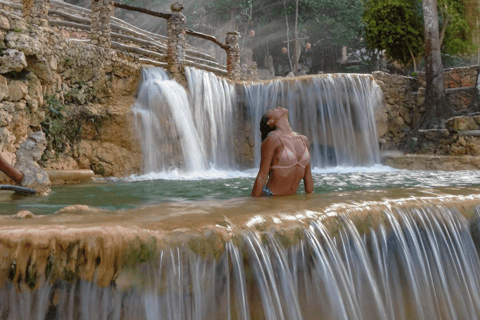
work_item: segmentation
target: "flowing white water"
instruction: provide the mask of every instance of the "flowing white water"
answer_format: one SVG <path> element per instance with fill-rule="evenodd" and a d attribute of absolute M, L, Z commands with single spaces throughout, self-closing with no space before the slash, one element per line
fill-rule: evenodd
<path fill-rule="evenodd" d="M 312 158 L 312 167 L 347 166 L 370 166 L 380 161 L 374 114 L 375 109 L 381 106 L 382 100 L 382 91 L 369 75 L 346 74 L 324 75 L 296 80 L 278 80 L 267 83 L 248 84 L 244 86 L 247 103 L 251 114 L 252 125 L 254 130 L 256 165 L 260 163 L 260 140 L 259 123 L 262 116 L 266 111 L 277 106 L 281 106 L 289 110 L 289 119 L 293 130 L 306 135 L 310 142 L 310 151 Z"/>
<path fill-rule="evenodd" d="M 144 162 L 144 169 L 146 173 L 151 172 L 162 171 L 173 166 L 180 166 L 175 162 L 175 148 L 180 144 L 183 156 L 181 160 L 188 171 L 200 171 L 206 169 L 206 158 L 198 133 L 194 125 L 187 94 L 183 87 L 176 82 L 169 79 L 168 75 L 160 68 L 144 69 L 142 73 L 142 79 L 136 102 L 132 109 L 135 116 L 136 126 L 141 138 L 142 151 Z"/>
<path fill-rule="evenodd" d="M 174 81 L 160 68 L 143 70 L 136 103 L 133 107 L 136 123 L 136 128 L 140 137 L 144 162 L 144 177 L 162 176 L 180 172 L 180 176 L 206 176 L 211 169 L 231 171 L 241 164 L 236 163 L 234 137 L 247 125 L 236 122 L 246 119 L 239 115 L 235 87 L 225 80 L 217 77 L 212 73 L 187 67 L 188 91 Z M 313 167 L 322 168 L 337 166 L 351 167 L 360 166 L 371 166 L 380 162 L 374 115 L 375 108 L 381 103 L 381 90 L 369 76 L 344 74 L 310 77 L 245 85 L 246 106 L 252 124 L 255 147 L 255 160 L 258 167 L 260 159 L 260 134 L 258 127 L 261 116 L 267 109 L 280 105 L 290 110 L 290 122 L 294 130 L 306 135 L 310 140 L 310 149 Z"/>
<path fill-rule="evenodd" d="M 137 100 L 132 109 L 135 116 L 135 126 L 141 141 L 144 164 L 144 173 L 172 171 L 180 169 L 189 172 L 202 172 L 209 168 L 231 168 L 233 164 L 233 107 L 235 100 L 235 93 L 232 85 L 208 72 L 187 68 L 187 75 L 189 92 L 176 82 L 170 79 L 168 75 L 160 68 L 142 70 L 142 77 L 137 96 Z"/>
<path fill-rule="evenodd" d="M 223 79 L 216 77 L 213 73 L 191 68 L 186 69 L 188 83 L 190 102 L 194 116 L 195 127 L 198 132 L 201 144 L 205 150 L 209 168 L 213 167 L 217 168 L 230 169 L 235 167 L 234 154 L 234 134 L 235 130 L 234 115 L 234 108 L 236 105 L 236 96 L 235 87 Z"/>
<path fill-rule="evenodd" d="M 158 259 L 138 266 L 136 280 L 122 289 L 114 285 L 104 288 L 85 281 L 44 283 L 34 292 L 7 281 L 0 289 L 0 314 L 2 318 L 23 320 L 38 319 L 126 319 L 204 320 L 211 319 L 263 319 L 267 320 L 316 319 L 477 319 L 480 314 L 480 262 L 477 250 L 479 235 L 478 207 L 476 211 L 476 220 L 469 222 L 456 209 L 442 206 L 425 206 L 416 208 L 388 210 L 383 213 L 384 223 L 360 233 L 348 216 L 339 216 L 335 228 L 328 228 L 324 220 L 317 220 L 296 233 L 303 234 L 296 244 L 283 245 L 284 233 L 247 231 L 239 234 L 236 240 L 225 243 L 225 249 L 221 257 L 203 256 L 192 253 L 187 244 L 159 250 Z"/>

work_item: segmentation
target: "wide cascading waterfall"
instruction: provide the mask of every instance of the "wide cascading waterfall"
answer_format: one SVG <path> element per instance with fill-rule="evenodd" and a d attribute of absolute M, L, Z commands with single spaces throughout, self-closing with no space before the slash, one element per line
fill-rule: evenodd
<path fill-rule="evenodd" d="M 254 130 L 256 165 L 260 160 L 260 133 L 258 129 L 261 117 L 268 109 L 281 106 L 289 110 L 290 123 L 293 130 L 306 135 L 310 142 L 311 159 L 313 167 L 325 167 L 338 165 L 345 166 L 369 166 L 380 162 L 374 110 L 382 104 L 382 92 L 371 76 L 352 74 L 329 74 L 262 83 L 250 84 L 244 86 L 247 105 L 250 111 L 252 123 Z"/>
<path fill-rule="evenodd" d="M 273 231 L 243 231 L 225 243 L 221 253 L 209 255 L 208 250 L 188 245 L 173 246 L 159 251 L 153 260 L 144 263 L 104 288 L 83 280 L 61 281 L 51 282 L 47 279 L 33 291 L 29 291 L 23 282 L 15 283 L 8 281 L 0 289 L 0 314 L 3 319 L 63 319 L 67 320 L 80 319 L 186 319 L 255 319 L 276 320 L 307 319 L 476 319 L 480 314 L 480 264 L 477 248 L 480 237 L 478 206 L 473 214 L 473 220 L 468 220 L 453 207 L 431 206 L 389 209 L 381 213 L 377 223 L 354 225 L 353 220 L 345 215 L 312 220 L 307 227 Z"/>
<path fill-rule="evenodd" d="M 212 167 L 230 167 L 233 162 L 233 135 L 232 130 L 233 118 L 232 107 L 235 102 L 235 93 L 232 85 L 208 72 L 187 68 L 188 92 L 175 81 L 171 80 L 166 72 L 159 68 L 143 69 L 136 102 L 132 108 L 135 119 L 135 127 L 141 142 L 145 173 L 167 171 L 178 168 L 188 171 L 203 171 Z"/>

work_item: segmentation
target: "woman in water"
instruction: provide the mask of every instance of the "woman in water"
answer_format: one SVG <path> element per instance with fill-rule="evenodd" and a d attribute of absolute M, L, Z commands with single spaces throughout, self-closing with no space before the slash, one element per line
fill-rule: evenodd
<path fill-rule="evenodd" d="M 288 110 L 277 106 L 277 108 L 268 110 L 263 116 L 260 123 L 260 130 L 262 135 L 261 158 L 260 168 L 252 190 L 252 196 L 256 197 L 260 196 L 287 195 L 295 194 L 299 186 L 301 180 L 303 179 L 306 193 L 313 193 L 313 179 L 311 173 L 310 156 L 306 137 L 297 133 L 292 131 L 288 119 Z"/>

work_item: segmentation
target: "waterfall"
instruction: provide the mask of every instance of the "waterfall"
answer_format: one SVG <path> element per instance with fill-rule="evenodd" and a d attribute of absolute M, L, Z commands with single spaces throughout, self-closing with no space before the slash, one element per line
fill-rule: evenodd
<path fill-rule="evenodd" d="M 2 318 L 23 320 L 38 319 L 113 319 L 198 319 L 254 319 L 277 320 L 306 319 L 476 319 L 480 313 L 480 262 L 477 249 L 480 233 L 477 206 L 474 220 L 469 221 L 453 207 L 427 205 L 422 207 L 386 210 L 376 226 L 366 223 L 356 226 L 347 215 L 336 216 L 333 224 L 326 219 L 318 219 L 295 231 L 296 236 L 290 238 L 282 231 L 243 231 L 233 240 L 225 242 L 223 253 L 217 257 L 194 253 L 188 244 L 160 249 L 155 260 L 136 267 L 136 275 L 129 274 L 104 288 L 83 280 L 49 282 L 48 278 L 32 292 L 24 284 L 7 281 L 0 289 L 0 314 Z"/>
<path fill-rule="evenodd" d="M 370 166 L 380 161 L 374 114 L 375 109 L 382 104 L 382 91 L 370 76 L 353 74 L 329 74 L 320 76 L 297 78 L 299 79 L 277 80 L 266 83 L 259 83 L 244 85 L 246 100 L 249 109 L 254 130 L 255 150 L 255 160 L 258 167 L 260 160 L 260 133 L 258 128 L 261 117 L 268 110 L 277 106 L 281 106 L 289 110 L 289 119 L 293 130 L 305 135 L 309 138 L 312 167 L 345 166 Z"/>
<path fill-rule="evenodd" d="M 211 167 L 228 168 L 233 165 L 233 114 L 232 110 L 235 102 L 235 93 L 232 85 L 208 72 L 187 68 L 188 92 L 179 84 L 170 78 L 166 72 L 159 68 L 142 69 L 142 76 L 137 95 L 137 99 L 132 109 L 135 119 L 134 124 L 140 139 L 145 173 L 166 171 L 179 168 L 189 171 L 203 171 Z"/>
<path fill-rule="evenodd" d="M 247 154 L 249 150 L 244 150 L 243 137 L 235 141 L 240 133 L 253 136 L 255 164 L 260 165 L 260 133 L 258 129 L 261 116 L 268 109 L 279 105 L 288 109 L 293 130 L 306 135 L 310 142 L 310 150 L 313 167 L 344 166 L 369 166 L 380 162 L 374 112 L 382 100 L 382 92 L 370 76 L 347 74 L 313 76 L 244 85 L 245 105 L 237 105 L 235 86 L 211 73 L 191 68 L 186 69 L 188 90 L 169 78 L 166 72 L 159 68 L 143 69 L 136 102 L 132 108 L 135 119 L 135 126 L 141 142 L 145 173 L 167 171 L 180 168 L 192 172 L 200 172 L 211 168 L 230 169 L 246 164 L 238 162 L 238 154 Z"/>

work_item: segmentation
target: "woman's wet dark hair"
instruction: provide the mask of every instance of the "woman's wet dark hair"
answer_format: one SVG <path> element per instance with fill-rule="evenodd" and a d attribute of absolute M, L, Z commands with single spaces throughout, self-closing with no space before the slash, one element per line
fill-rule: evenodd
<path fill-rule="evenodd" d="M 270 127 L 267 123 L 269 119 L 268 116 L 269 112 L 273 109 L 268 109 L 263 115 L 261 119 L 260 124 L 261 138 L 262 142 L 266 139 L 269 133 L 275 130 L 275 128 Z"/>

